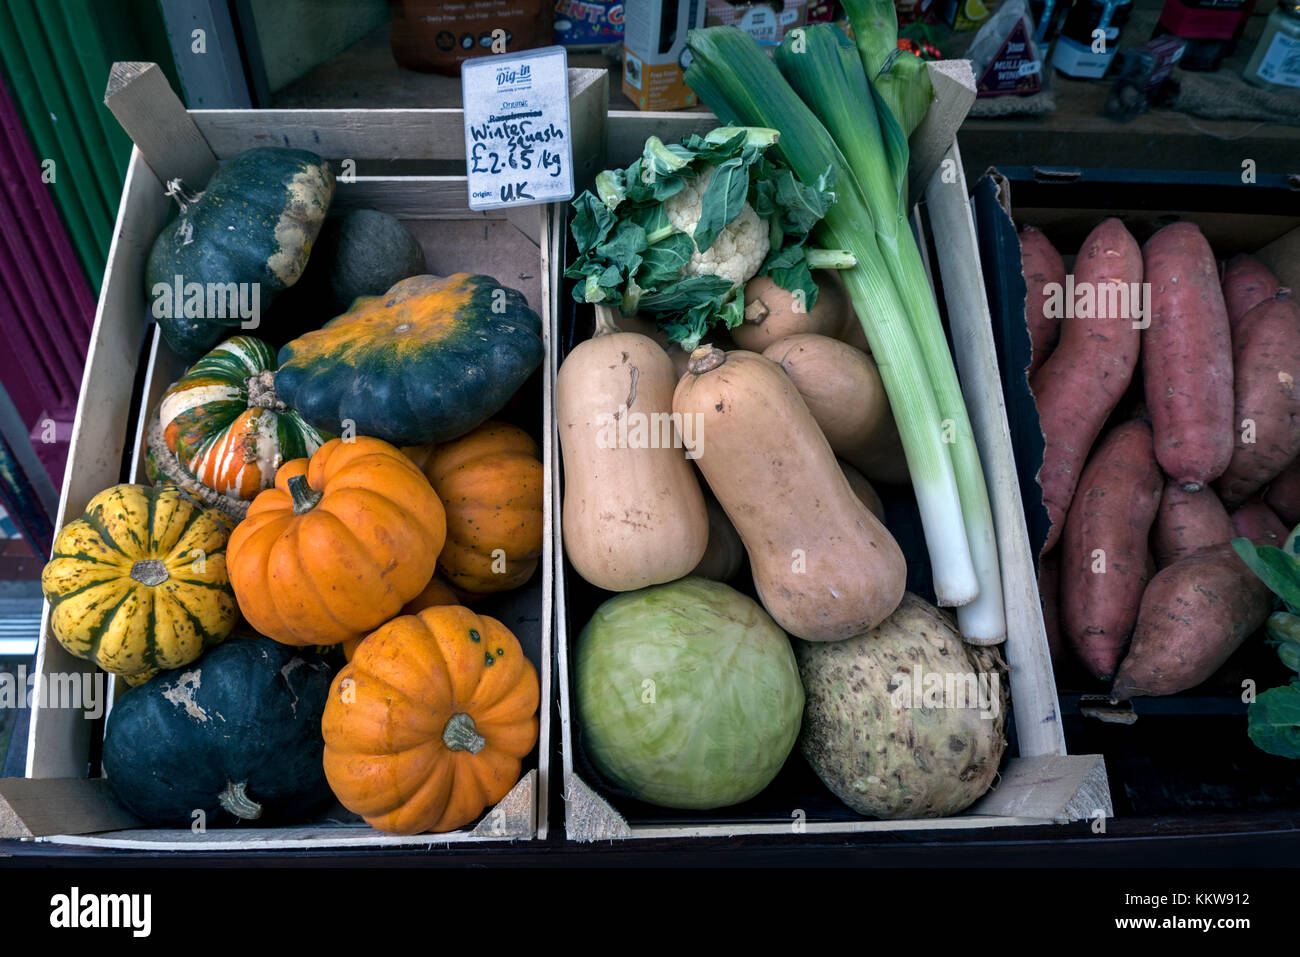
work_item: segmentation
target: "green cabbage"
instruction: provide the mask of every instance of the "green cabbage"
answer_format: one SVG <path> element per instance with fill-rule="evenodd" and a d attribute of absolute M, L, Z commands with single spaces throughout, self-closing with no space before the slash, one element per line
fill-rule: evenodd
<path fill-rule="evenodd" d="M 693 577 L 616 596 L 602 604 L 578 638 L 575 660 L 577 713 L 585 753 L 609 782 L 652 804 L 679 809 L 709 809 L 740 803 L 760 793 L 779 772 L 799 735 L 805 697 L 789 639 L 757 603 L 724 584 Z"/>

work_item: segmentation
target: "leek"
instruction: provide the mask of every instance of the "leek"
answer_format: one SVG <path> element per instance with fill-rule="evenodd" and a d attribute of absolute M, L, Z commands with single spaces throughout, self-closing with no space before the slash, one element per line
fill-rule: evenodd
<path fill-rule="evenodd" d="M 776 147 L 799 178 L 808 183 L 830 171 L 837 198 L 817 228 L 819 245 L 845 249 L 857 257 L 857 266 L 841 273 L 876 361 L 897 422 L 920 511 L 937 597 L 941 605 L 962 606 L 976 599 L 979 589 L 951 456 L 943 436 L 944 425 L 927 366 L 902 297 L 877 239 L 877 215 L 859 178 L 830 133 L 748 35 L 734 28 L 719 27 L 693 31 L 687 36 L 692 59 L 685 76 L 689 85 L 725 124 L 777 128 L 781 135 Z M 882 167 L 886 161 L 880 151 L 858 150 L 851 137 L 845 140 L 859 162 Z M 856 122 L 875 112 L 858 100 Z M 827 69 L 845 69 L 838 53 Z M 923 271 L 918 278 L 925 295 L 931 294 Z M 809 35 L 806 27 L 790 36 L 792 42 Z M 892 219 L 897 208 L 880 210 Z M 855 104 L 844 103 L 846 115 Z"/>
<path fill-rule="evenodd" d="M 979 454 L 945 332 L 907 216 L 906 195 L 908 144 L 893 114 L 868 79 L 858 52 L 839 29 L 827 24 L 804 28 L 798 40 L 788 36 L 775 53 L 777 67 L 842 149 L 874 216 L 875 233 L 882 258 L 902 301 L 925 363 L 941 416 L 947 426 L 948 449 L 956 476 L 967 537 L 979 585 L 979 598 L 959 610 L 959 629 L 965 639 L 981 644 L 998 643 L 1006 637 L 999 559 L 990 503 Z M 875 109 L 862 109 L 858 104 L 875 102 Z"/>

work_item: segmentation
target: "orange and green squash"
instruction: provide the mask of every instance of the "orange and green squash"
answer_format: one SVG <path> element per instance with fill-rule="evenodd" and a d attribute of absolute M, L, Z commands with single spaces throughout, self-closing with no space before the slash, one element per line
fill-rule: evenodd
<path fill-rule="evenodd" d="M 449 277 L 415 276 L 397 283 L 383 296 L 357 298 L 350 310 L 319 329 L 291 341 L 280 350 L 276 393 L 308 422 L 325 432 L 373 436 L 401 446 L 444 442 L 463 435 L 499 411 L 542 362 L 541 319 L 528 305 L 522 293 L 502 286 L 490 277 L 461 273 Z"/>

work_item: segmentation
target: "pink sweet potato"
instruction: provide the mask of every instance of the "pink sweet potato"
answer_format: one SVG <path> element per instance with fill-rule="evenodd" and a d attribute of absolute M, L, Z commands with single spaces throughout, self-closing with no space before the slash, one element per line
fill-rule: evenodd
<path fill-rule="evenodd" d="M 1142 257 L 1140 248 L 1119 219 L 1105 219 L 1087 237 L 1074 263 L 1075 290 L 1089 290 L 1093 308 L 1075 308 L 1073 318 L 1063 319 L 1060 342 L 1033 378 L 1031 386 L 1037 402 L 1045 444 L 1044 462 L 1037 476 L 1051 524 L 1043 552 L 1049 551 L 1059 538 L 1085 462 L 1104 423 L 1126 391 L 1138 363 L 1141 335 L 1131 308 L 1121 308 L 1116 286 L 1122 285 L 1126 292 L 1142 281 Z"/>
<path fill-rule="evenodd" d="M 1184 558 L 1204 547 L 1229 542 L 1234 535 L 1234 526 L 1226 510 L 1212 489 L 1205 488 L 1197 492 L 1187 492 L 1177 482 L 1169 481 L 1165 486 L 1152 532 L 1152 548 L 1158 568 L 1163 568 Z"/>
<path fill-rule="evenodd" d="M 1032 225 L 1025 225 L 1019 235 L 1022 259 L 1022 268 L 1026 284 L 1025 317 L 1032 344 L 1031 361 L 1026 371 L 1027 376 L 1031 378 L 1056 346 L 1060 335 L 1060 314 L 1049 315 L 1046 306 L 1049 293 L 1047 287 L 1054 284 L 1062 291 L 1065 283 L 1065 267 L 1061 256 L 1042 232 Z"/>
<path fill-rule="evenodd" d="M 1287 527 L 1293 528 L 1300 520 L 1300 455 L 1273 479 L 1266 490 L 1264 500 L 1273 510 Z"/>
<path fill-rule="evenodd" d="M 1227 544 L 1207 548 L 1160 571 L 1145 588 L 1130 649 L 1120 666 L 1110 694 L 1119 701 L 1142 695 L 1169 695 L 1192 688 L 1210 678 L 1249 635 L 1262 626 L 1273 608 L 1272 593 Z"/>
<path fill-rule="evenodd" d="M 1300 375 L 1300 305 L 1280 297 L 1263 301 L 1243 316 L 1233 333 L 1234 366 L 1236 370 L 1232 459 L 1216 486 L 1222 501 L 1230 508 L 1246 500 L 1277 475 L 1300 454 L 1300 390 L 1295 379 Z"/>
<path fill-rule="evenodd" d="M 1289 535 L 1289 529 L 1269 506 L 1261 501 L 1249 501 L 1231 513 L 1231 520 L 1236 536 L 1245 537 L 1258 544 L 1265 544 L 1280 547 Z"/>
<path fill-rule="evenodd" d="M 1144 420 L 1131 420 L 1113 430 L 1103 439 L 1087 464 L 1066 521 L 1062 538 L 1060 574 L 1062 633 L 1078 659 L 1095 678 L 1109 680 L 1120 662 L 1136 618 L 1139 601 L 1148 578 L 1149 534 L 1160 504 L 1163 480 L 1155 461 L 1151 428 Z"/>
<path fill-rule="evenodd" d="M 1150 325 L 1142 331 L 1142 369 L 1146 402 L 1153 429 L 1156 457 L 1163 471 L 1188 492 L 1196 492 L 1225 471 L 1232 456 L 1233 362 L 1228 316 L 1214 254 L 1196 224 L 1179 221 L 1160 230 L 1143 246 L 1143 279 L 1150 287 Z"/>
<path fill-rule="evenodd" d="M 1275 275 L 1259 260 L 1247 255 L 1237 255 L 1226 265 L 1222 280 L 1222 289 L 1231 327 L 1235 330 L 1243 316 L 1260 303 L 1275 297 L 1279 290 L 1279 282 Z"/>

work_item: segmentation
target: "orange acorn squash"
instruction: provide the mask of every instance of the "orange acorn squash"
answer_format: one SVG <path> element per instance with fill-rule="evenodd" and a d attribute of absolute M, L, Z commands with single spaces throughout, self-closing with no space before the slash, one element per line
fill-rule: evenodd
<path fill-rule="evenodd" d="M 524 431 L 513 425 L 491 421 L 449 444 L 405 450 L 425 473 L 447 512 L 448 539 L 438 559 L 438 568 L 456 590 L 476 596 L 513 589 L 529 581 L 539 563 L 542 547 L 543 521 L 543 468 L 535 441 Z"/>
<path fill-rule="evenodd" d="M 404 604 L 420 594 L 431 578 L 446 535 L 445 510 L 425 477 L 398 449 L 378 439 L 359 437 L 351 440 L 331 439 L 310 458 L 288 462 L 277 472 L 275 487 L 259 494 L 231 536 L 227 550 L 228 572 L 241 610 L 254 630 L 283 643 L 294 645 L 328 645 L 363 636 L 397 614 Z"/>
<path fill-rule="evenodd" d="M 499 622 L 460 606 L 444 606 L 398 617 L 368 636 L 334 681 L 322 721 L 325 775 L 337 799 L 380 831 L 406 834 L 449 831 L 467 824 L 505 797 L 521 776 L 522 759 L 537 745 L 540 689 L 537 673 L 513 634 Z"/>

